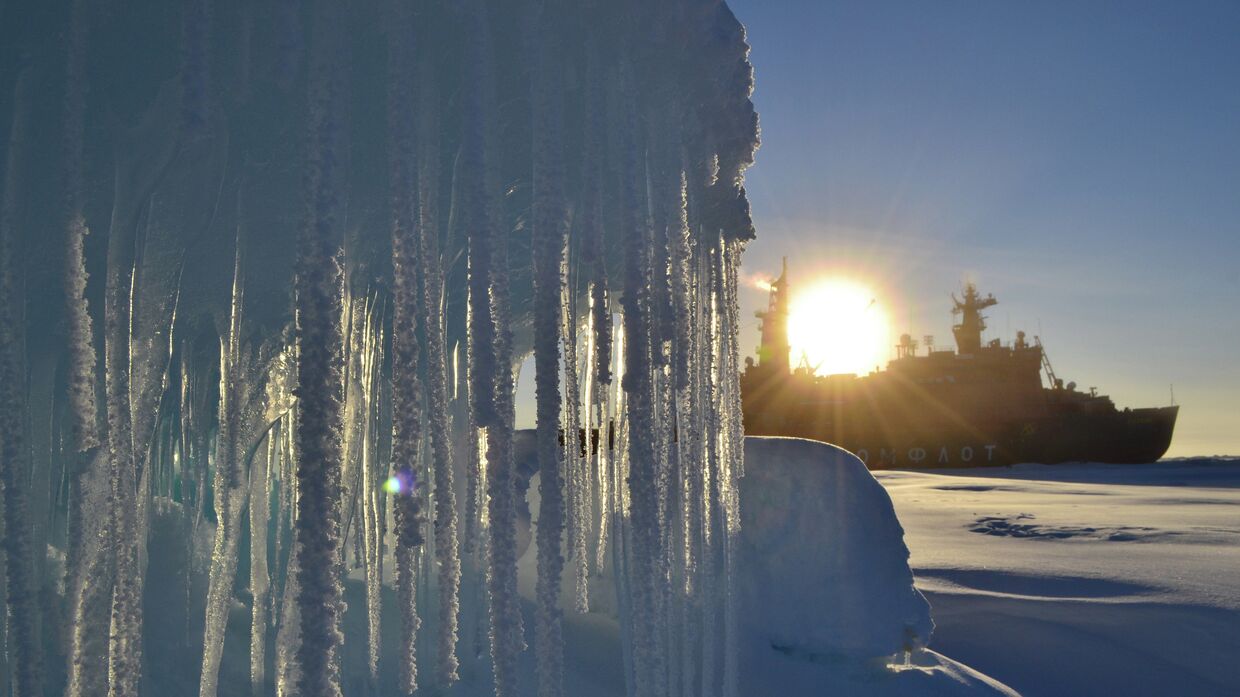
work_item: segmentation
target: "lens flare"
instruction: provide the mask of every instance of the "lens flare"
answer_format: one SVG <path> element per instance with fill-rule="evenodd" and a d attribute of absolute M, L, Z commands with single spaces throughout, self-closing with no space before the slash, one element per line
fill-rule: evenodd
<path fill-rule="evenodd" d="M 796 294 L 791 303 L 788 321 L 788 334 L 791 347 L 791 360 L 794 366 L 805 362 L 819 375 L 850 373 L 866 374 L 885 363 L 889 356 L 892 344 L 889 318 L 878 303 L 875 295 L 870 289 L 851 281 L 840 279 L 826 279 L 809 286 Z"/>
<path fill-rule="evenodd" d="M 416 476 L 410 469 L 403 469 L 390 476 L 382 485 L 383 490 L 392 495 L 412 495 L 416 489 Z"/>

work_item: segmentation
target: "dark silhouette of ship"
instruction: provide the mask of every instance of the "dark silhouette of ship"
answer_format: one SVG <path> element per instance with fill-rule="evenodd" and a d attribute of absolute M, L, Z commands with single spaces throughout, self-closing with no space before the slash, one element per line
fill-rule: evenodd
<path fill-rule="evenodd" d="M 791 366 L 787 327 L 789 290 L 786 261 L 782 275 L 771 284 L 768 310 L 760 312 L 762 339 L 757 362 L 749 358 L 741 382 L 746 434 L 802 437 L 828 442 L 852 451 L 871 468 L 952 467 L 1061 462 L 1146 463 L 1160 459 L 1169 447 L 1179 406 L 1119 410 L 1106 395 L 1077 390 L 1074 382 L 1065 383 L 1056 376 L 1037 336 L 1031 344 L 1022 331 L 1009 346 L 996 339 L 983 344 L 982 333 L 986 326 L 982 311 L 998 302 L 991 294 L 983 298 L 971 282 L 965 285 L 961 299 L 952 296 L 959 323 L 952 328 L 958 350 L 935 350 L 930 336 L 924 354 L 910 335 L 903 335 L 888 369 L 867 375 L 816 376 L 810 365 Z"/>

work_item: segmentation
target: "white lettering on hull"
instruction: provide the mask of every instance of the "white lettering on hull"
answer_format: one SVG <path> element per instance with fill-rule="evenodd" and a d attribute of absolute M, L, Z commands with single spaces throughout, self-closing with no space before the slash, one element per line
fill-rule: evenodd
<path fill-rule="evenodd" d="M 906 450 L 906 458 L 915 465 L 925 462 L 933 450 L 921 447 L 913 447 Z M 893 466 L 897 464 L 897 455 L 898 451 L 894 448 L 880 448 L 878 455 L 878 465 Z M 973 446 L 965 445 L 960 448 L 957 459 L 958 463 L 971 463 L 978 451 Z M 937 464 L 944 465 L 949 465 L 953 463 L 952 450 L 947 446 L 938 446 Z M 986 453 L 986 463 L 994 463 L 997 444 L 980 445 L 978 449 L 984 449 Z M 870 453 L 868 449 L 862 448 L 854 451 L 857 457 L 866 465 L 870 465 Z"/>

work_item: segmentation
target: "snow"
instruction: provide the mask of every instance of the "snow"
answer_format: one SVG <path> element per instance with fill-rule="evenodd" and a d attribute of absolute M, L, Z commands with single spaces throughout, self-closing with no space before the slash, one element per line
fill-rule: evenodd
<path fill-rule="evenodd" d="M 931 638 L 930 606 L 914 587 L 902 531 L 887 494 L 854 455 L 835 447 L 808 440 L 749 437 L 745 440 L 746 474 L 740 485 L 741 528 L 734 566 L 738 584 L 741 636 L 740 695 L 803 695 L 845 694 L 864 696 L 1013 694 L 1002 684 L 958 662 L 923 647 Z M 561 602 L 565 609 L 566 690 L 570 694 L 625 695 L 619 628 L 613 601 L 598 597 L 615 589 L 609 568 L 603 578 L 591 579 L 591 614 L 572 612 L 572 590 L 565 587 Z M 535 588 L 535 548 L 532 544 L 519 561 L 522 592 L 528 603 Z M 537 477 L 530 482 L 530 510 L 537 510 Z M 518 459 L 532 460 L 529 445 Z M 532 463 L 521 466 L 526 473 L 534 470 Z M 532 671 L 532 656 L 522 656 Z M 913 648 L 905 664 L 904 648 Z"/>
<path fill-rule="evenodd" d="M 1145 695 L 1179 694 L 1210 695 L 1235 694 L 1240 682 L 1240 668 L 1233 656 L 1240 634 L 1240 459 L 1194 459 L 1135 466 L 1087 464 L 928 472 L 894 471 L 877 473 L 877 479 L 888 489 L 905 531 L 918 588 L 929 598 L 936 624 L 934 647 L 1008 684 L 1027 696 L 1104 694 Z"/>
<path fill-rule="evenodd" d="M 813 441 L 749 437 L 745 442 L 746 476 L 739 481 L 741 525 L 734 563 L 740 607 L 740 694 L 804 696 L 835 694 L 881 697 L 904 695 L 1227 695 L 1240 680 L 1232 652 L 1240 643 L 1240 517 L 1240 460 L 1169 462 L 1151 466 L 1066 465 L 927 472 L 867 472 L 855 456 Z M 607 697 L 626 695 L 622 642 L 610 567 L 590 579 L 590 613 L 576 613 L 572 583 L 563 587 L 565 694 Z M 153 616 L 171 617 L 161 633 L 181 634 L 188 613 L 193 635 L 201 636 L 203 573 L 195 571 L 191 606 L 186 608 L 184 568 L 186 522 L 174 514 L 152 542 L 152 557 L 163 561 L 147 601 Z M 526 513 L 539 511 L 533 433 L 516 433 L 518 477 L 528 492 L 517 539 L 522 613 L 533 617 L 537 550 Z M 346 694 L 358 694 L 366 678 L 364 585 L 359 574 L 347 582 L 341 681 Z M 240 594 L 229 629 L 220 694 L 245 694 L 249 679 L 246 670 L 248 594 Z M 152 686 L 161 695 L 193 694 L 178 666 L 194 660 L 194 646 L 170 639 L 152 645 Z M 461 652 L 461 682 L 435 693 L 453 697 L 483 697 L 494 693 L 487 652 Z M 1050 533 L 1020 536 L 974 531 L 980 518 L 1009 519 Z M 520 696 L 535 694 L 535 650 L 524 650 L 516 664 Z M 382 666 L 398 661 L 397 612 L 385 614 Z M 428 613 L 419 640 L 427 647 L 437 639 L 438 613 Z M 462 619 L 477 617 L 479 597 L 463 594 Z M 209 523 L 197 534 L 196 555 L 209 556 Z M 394 694 L 395 674 L 382 674 L 377 694 Z M 389 577 L 384 585 L 385 607 L 397 607 Z M 1098 531 L 1146 529 L 1130 539 Z M 526 642 L 533 646 L 533 622 L 526 624 Z"/>

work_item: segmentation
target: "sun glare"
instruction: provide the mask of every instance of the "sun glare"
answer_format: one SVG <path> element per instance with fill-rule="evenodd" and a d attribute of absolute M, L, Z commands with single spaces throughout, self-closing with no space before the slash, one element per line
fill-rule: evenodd
<path fill-rule="evenodd" d="M 848 280 L 828 279 L 808 286 L 796 293 L 791 302 L 788 321 L 788 331 L 792 364 L 798 366 L 805 362 L 819 375 L 849 373 L 866 374 L 886 363 L 892 343 L 889 318 L 869 289 Z"/>

